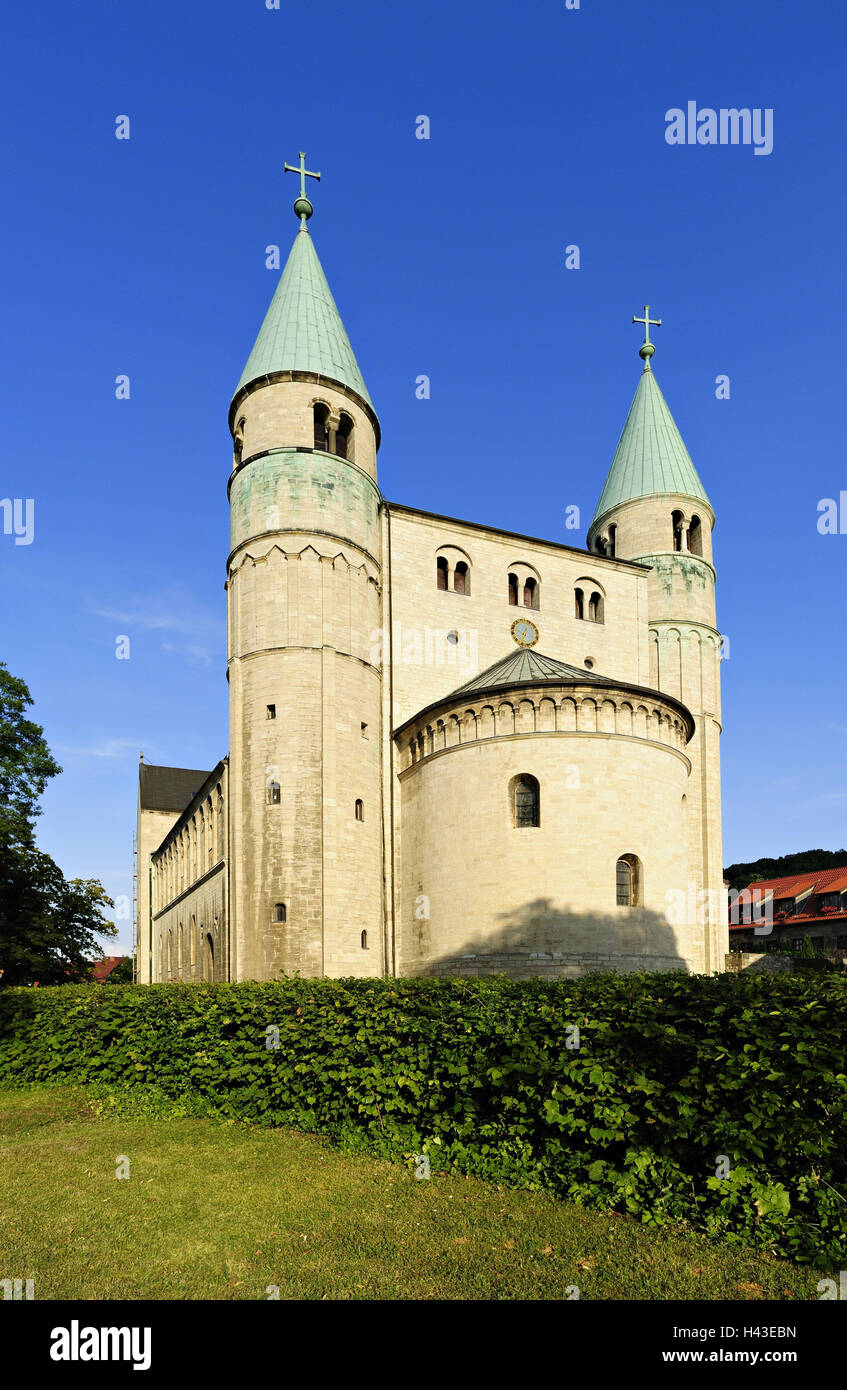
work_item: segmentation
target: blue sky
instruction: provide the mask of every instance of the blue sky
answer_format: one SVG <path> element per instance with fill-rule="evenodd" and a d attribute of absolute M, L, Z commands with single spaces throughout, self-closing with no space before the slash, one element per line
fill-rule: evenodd
<path fill-rule="evenodd" d="M 717 511 L 718 621 L 731 640 L 724 676 L 724 862 L 846 842 L 844 587 L 847 536 L 818 533 L 818 501 L 847 489 L 843 433 L 845 230 L 843 63 L 847 17 L 834 5 L 725 0 L 699 5 L 600 0 L 487 3 L 265 5 L 265 0 L 18 5 L 5 20 L 3 216 L 5 441 L 0 497 L 35 498 L 34 543 L 0 534 L 1 659 L 30 685 L 49 743 L 65 770 L 45 795 L 39 840 L 69 876 L 99 877 L 112 895 L 129 894 L 138 751 L 152 761 L 210 768 L 227 749 L 224 568 L 227 552 L 228 403 L 278 278 L 264 267 L 266 245 L 291 246 L 297 179 L 281 170 L 302 149 L 323 175 L 310 228 L 381 420 L 380 486 L 390 500 L 581 545 L 640 372 L 633 316 L 648 301 L 660 318 L 654 370 Z M 774 149 L 666 144 L 665 111 L 687 104 L 773 108 Z M 580 505 L 584 530 L 565 532 L 565 507 Z M 417 375 L 431 376 L 431 400 L 415 399 Z M 115 377 L 130 375 L 130 400 L 115 400 Z M 580 270 L 565 269 L 565 246 L 580 246 Z M 131 119 L 130 141 L 115 140 L 116 116 Z M 131 637 L 131 659 L 115 659 L 116 637 Z M 715 399 L 717 375 L 730 376 L 730 400 Z M 418 115 L 430 116 L 431 139 L 414 138 Z"/>

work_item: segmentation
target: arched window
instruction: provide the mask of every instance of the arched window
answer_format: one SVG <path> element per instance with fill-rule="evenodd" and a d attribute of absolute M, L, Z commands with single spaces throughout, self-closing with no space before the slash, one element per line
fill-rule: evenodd
<path fill-rule="evenodd" d="M 268 804 L 275 805 L 281 803 L 281 791 L 280 784 L 274 780 L 267 783 L 267 796 Z"/>
<path fill-rule="evenodd" d="M 173 935 L 171 929 L 168 929 L 167 938 L 167 976 L 168 980 L 172 980 L 174 973 Z"/>
<path fill-rule="evenodd" d="M 627 854 L 618 859 L 616 866 L 616 906 L 636 906 L 640 904 L 640 894 L 641 890 L 640 879 L 640 863 L 636 856 Z"/>
<path fill-rule="evenodd" d="M 609 538 L 607 552 L 608 557 L 614 558 L 616 553 L 616 525 L 612 523 L 609 527 Z"/>
<path fill-rule="evenodd" d="M 523 606 L 534 609 L 538 609 L 538 584 L 534 577 L 530 576 L 526 578 L 523 588 Z"/>
<path fill-rule="evenodd" d="M 361 949 L 368 949 L 367 938 L 367 931 L 363 930 L 361 933 Z"/>
<path fill-rule="evenodd" d="M 184 932 L 182 922 L 178 926 L 177 951 L 177 971 L 180 979 L 182 979 L 184 962 Z"/>
<path fill-rule="evenodd" d="M 448 586 L 448 562 L 446 557 L 440 556 L 437 559 L 437 586 L 438 590 L 446 591 Z"/>
<path fill-rule="evenodd" d="M 238 467 L 242 461 L 245 420 L 243 417 L 237 423 L 234 434 L 234 458 L 233 463 L 234 469 Z"/>
<path fill-rule="evenodd" d="M 593 591 L 590 596 L 588 604 L 588 620 L 597 623 L 603 623 L 604 619 L 604 605 L 602 595 L 597 591 Z"/>
<path fill-rule="evenodd" d="M 696 515 L 691 518 L 689 525 L 689 542 L 688 547 L 690 552 L 695 555 L 703 557 L 703 543 L 702 526 L 700 518 Z"/>
<path fill-rule="evenodd" d="M 287 909 L 285 903 L 278 903 L 274 905 L 273 920 L 276 923 L 285 923 L 287 920 Z"/>
<path fill-rule="evenodd" d="M 204 940 L 204 979 L 208 982 L 214 982 L 215 970 L 215 962 L 214 943 L 211 934 L 206 933 Z"/>
<path fill-rule="evenodd" d="M 513 606 L 518 606 L 518 580 L 515 574 L 509 572 L 508 579 L 508 586 L 509 604 Z"/>
<path fill-rule="evenodd" d="M 575 615 L 577 619 L 584 619 L 584 591 L 580 588 L 576 588 L 574 592 L 575 600 Z"/>
<path fill-rule="evenodd" d="M 355 819 L 360 822 L 364 820 L 364 809 L 363 802 L 360 798 L 355 801 Z"/>
<path fill-rule="evenodd" d="M 540 798 L 538 781 L 533 775 L 523 774 L 512 779 L 511 788 L 512 815 L 514 828 L 535 828 L 540 826 Z"/>
<path fill-rule="evenodd" d="M 313 408 L 314 430 L 314 446 L 315 450 L 327 451 L 329 446 L 328 418 L 330 413 L 329 407 L 321 402 L 316 402 Z"/>
<path fill-rule="evenodd" d="M 454 592 L 467 595 L 470 593 L 470 575 L 468 563 L 460 560 L 456 565 L 454 573 Z"/>
<path fill-rule="evenodd" d="M 350 416 L 342 412 L 339 418 L 339 422 L 336 432 L 336 455 L 346 459 L 352 459 L 352 440 L 354 424 Z"/>
<path fill-rule="evenodd" d="M 683 539 L 684 521 L 682 512 L 675 510 L 672 514 L 673 544 L 673 551 L 680 552 L 683 548 Z"/>

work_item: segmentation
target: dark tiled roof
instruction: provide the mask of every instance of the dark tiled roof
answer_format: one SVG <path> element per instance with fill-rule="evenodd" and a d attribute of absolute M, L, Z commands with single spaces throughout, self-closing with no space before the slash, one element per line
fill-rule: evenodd
<path fill-rule="evenodd" d="M 474 677 L 452 693 L 455 694 L 470 693 L 504 685 L 533 684 L 549 681 L 557 684 L 568 683 L 609 685 L 609 680 L 587 668 L 578 668 L 528 649 L 519 648 Z"/>
<path fill-rule="evenodd" d="M 201 770 L 159 766 L 141 763 L 139 769 L 140 805 L 142 809 L 169 811 L 183 811 L 210 775 L 210 770 Z"/>

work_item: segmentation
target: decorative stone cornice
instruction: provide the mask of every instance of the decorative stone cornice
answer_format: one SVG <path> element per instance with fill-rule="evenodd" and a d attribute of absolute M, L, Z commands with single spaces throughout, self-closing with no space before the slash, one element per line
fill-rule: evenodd
<path fill-rule="evenodd" d="M 622 737 L 660 744 L 687 760 L 684 750 L 694 732 L 694 719 L 690 712 L 677 700 L 639 687 L 543 684 L 483 692 L 478 697 L 444 700 L 410 720 L 394 735 L 402 756 L 402 772 L 406 772 L 431 757 L 469 743 L 499 739 L 557 735 Z"/>

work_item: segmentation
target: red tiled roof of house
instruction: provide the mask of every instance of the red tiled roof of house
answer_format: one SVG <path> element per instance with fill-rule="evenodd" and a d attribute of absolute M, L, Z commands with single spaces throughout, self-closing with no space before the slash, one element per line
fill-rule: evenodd
<path fill-rule="evenodd" d="M 822 894 L 847 891 L 847 865 L 823 870 L 814 871 L 751 883 L 747 887 L 751 903 L 755 904 L 769 898 L 776 904 L 785 899 L 806 899 L 811 910 L 803 911 L 780 921 L 801 922 L 834 920 L 846 916 L 847 912 L 820 912 L 816 899 Z M 751 923 L 730 923 L 730 930 L 748 930 Z"/>
<path fill-rule="evenodd" d="M 92 978 L 94 982 L 104 982 L 119 963 L 129 958 L 126 956 L 107 956 L 100 960 L 95 962 L 93 966 Z"/>
<path fill-rule="evenodd" d="M 769 880 L 757 881 L 748 885 L 749 890 L 755 899 L 770 895 L 776 900 L 787 897 L 794 897 L 806 890 L 812 889 L 819 893 L 829 891 L 840 891 L 842 887 L 847 889 L 847 865 L 842 867 L 797 874 Z"/>

